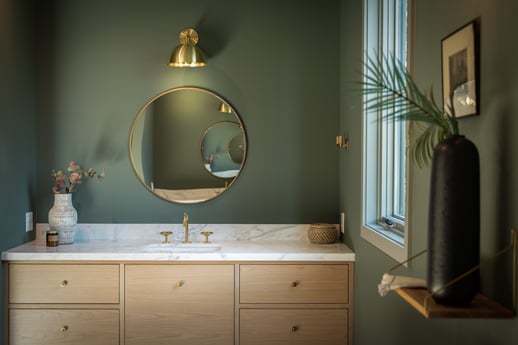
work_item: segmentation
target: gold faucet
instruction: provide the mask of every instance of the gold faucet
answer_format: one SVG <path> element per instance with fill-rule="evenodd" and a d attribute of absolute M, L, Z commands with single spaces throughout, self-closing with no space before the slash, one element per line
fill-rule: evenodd
<path fill-rule="evenodd" d="M 186 211 L 183 216 L 183 225 L 185 229 L 185 238 L 183 242 L 185 244 L 186 244 L 190 243 L 189 238 L 189 233 L 188 235 L 189 227 L 189 217 Z"/>

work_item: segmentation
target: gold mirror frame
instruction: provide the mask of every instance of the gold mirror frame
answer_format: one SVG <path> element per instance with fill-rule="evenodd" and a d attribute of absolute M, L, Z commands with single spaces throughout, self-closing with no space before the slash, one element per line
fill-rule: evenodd
<path fill-rule="evenodd" d="M 246 160 L 247 146 L 246 133 L 241 119 L 232 106 L 218 94 L 206 89 L 195 87 L 179 87 L 166 90 L 150 99 L 139 111 L 131 124 L 129 140 L 129 155 L 132 168 L 139 181 L 153 194 L 167 201 L 182 204 L 195 204 L 214 199 L 226 191 L 240 175 Z M 240 127 L 243 140 L 243 158 L 236 175 L 232 177 L 219 177 L 208 172 L 202 157 L 202 143 L 208 129 L 220 122 L 231 122 Z M 222 103 L 230 112 L 218 111 Z"/>

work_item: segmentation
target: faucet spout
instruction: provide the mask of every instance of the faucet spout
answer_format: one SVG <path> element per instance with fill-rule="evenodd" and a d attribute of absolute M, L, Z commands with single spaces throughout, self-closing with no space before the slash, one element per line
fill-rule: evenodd
<path fill-rule="evenodd" d="M 183 225 L 185 229 L 185 237 L 183 243 L 185 244 L 190 243 L 189 238 L 189 232 L 188 234 L 189 228 L 189 216 L 187 212 L 185 212 L 183 216 Z"/>

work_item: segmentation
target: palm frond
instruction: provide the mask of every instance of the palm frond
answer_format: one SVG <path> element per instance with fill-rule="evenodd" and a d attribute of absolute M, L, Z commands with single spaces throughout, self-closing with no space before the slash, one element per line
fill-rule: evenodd
<path fill-rule="evenodd" d="M 421 91 L 406 68 L 405 64 L 393 57 L 380 56 L 376 53 L 375 57 L 367 56 L 364 65 L 364 71 L 362 75 L 362 81 L 358 83 L 364 98 L 364 105 L 366 110 L 381 114 L 378 119 L 388 121 L 407 121 L 419 123 L 421 131 L 416 138 L 414 143 L 410 145 L 409 152 L 419 166 L 426 166 L 430 162 L 434 148 L 438 142 L 452 135 L 458 134 L 458 127 L 457 120 L 450 108 L 450 113 L 445 113 L 436 103 L 433 93 L 432 88 L 424 92 Z"/>

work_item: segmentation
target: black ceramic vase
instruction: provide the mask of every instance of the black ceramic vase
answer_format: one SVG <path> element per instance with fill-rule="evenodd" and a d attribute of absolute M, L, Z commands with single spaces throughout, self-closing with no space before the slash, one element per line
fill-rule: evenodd
<path fill-rule="evenodd" d="M 460 135 L 455 135 L 440 142 L 434 150 L 432 165 L 428 228 L 428 251 L 427 288 L 437 303 L 450 306 L 463 306 L 468 305 L 479 290 L 479 271 L 477 270 L 454 284 L 444 287 L 450 282 L 479 264 L 480 254 L 480 194 L 479 159 L 477 148 L 471 141 Z"/>

